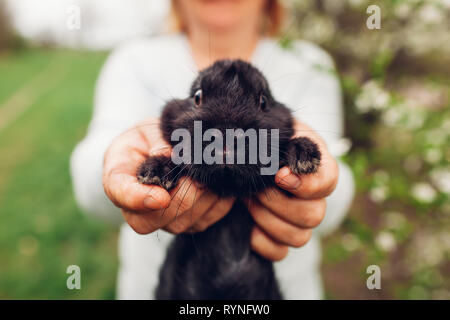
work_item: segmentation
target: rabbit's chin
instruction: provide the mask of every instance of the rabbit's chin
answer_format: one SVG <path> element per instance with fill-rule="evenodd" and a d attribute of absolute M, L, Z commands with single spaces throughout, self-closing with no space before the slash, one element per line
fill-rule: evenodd
<path fill-rule="evenodd" d="M 247 198 L 264 191 L 268 187 L 273 185 L 274 177 L 270 176 L 261 175 L 260 168 L 255 165 L 225 164 L 215 164 L 211 165 L 193 166 L 192 174 L 191 178 L 219 196 L 224 197 Z"/>

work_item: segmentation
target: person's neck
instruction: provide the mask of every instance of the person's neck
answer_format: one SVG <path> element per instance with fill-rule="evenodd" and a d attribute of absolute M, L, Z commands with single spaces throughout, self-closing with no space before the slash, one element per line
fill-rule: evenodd
<path fill-rule="evenodd" d="M 240 59 L 248 61 L 252 58 L 253 53 L 257 46 L 261 36 L 257 28 L 250 27 L 224 31 L 222 30 L 208 30 L 199 26 L 193 26 L 189 31 L 187 35 L 195 62 L 200 71 L 218 60 L 225 59 Z"/>

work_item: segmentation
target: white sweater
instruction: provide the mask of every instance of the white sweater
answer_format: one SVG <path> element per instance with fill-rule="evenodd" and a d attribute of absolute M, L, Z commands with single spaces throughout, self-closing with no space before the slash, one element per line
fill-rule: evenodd
<path fill-rule="evenodd" d="M 74 150 L 71 160 L 71 171 L 76 199 L 83 210 L 92 214 L 114 222 L 123 222 L 120 212 L 107 198 L 102 187 L 102 164 L 104 153 L 114 137 L 143 119 L 159 116 L 165 102 L 173 98 L 185 98 L 197 72 L 186 37 L 181 34 L 135 40 L 112 53 L 105 65 L 97 83 L 94 112 L 87 135 Z M 264 39 L 259 44 L 252 58 L 252 63 L 260 69 L 268 80 L 275 98 L 292 109 L 296 117 L 316 130 L 325 139 L 332 154 L 338 157 L 343 131 L 343 113 L 339 83 L 333 72 L 333 62 L 323 50 L 310 43 L 297 41 L 290 50 L 281 49 L 274 40 Z M 280 262 L 275 263 L 275 272 L 285 299 L 321 299 L 322 287 L 319 268 L 321 252 L 319 235 L 329 232 L 338 226 L 349 207 L 353 197 L 353 180 L 350 170 L 340 163 L 340 176 L 336 191 L 327 199 L 328 205 L 326 217 L 320 226 L 314 231 L 312 239 L 302 248 L 291 248 L 287 257 Z M 127 224 L 123 223 L 120 231 L 119 246 L 120 268 L 117 287 L 119 299 L 151 299 L 158 280 L 159 269 L 164 259 L 167 247 L 173 235 L 161 230 L 148 235 L 138 235 Z"/>

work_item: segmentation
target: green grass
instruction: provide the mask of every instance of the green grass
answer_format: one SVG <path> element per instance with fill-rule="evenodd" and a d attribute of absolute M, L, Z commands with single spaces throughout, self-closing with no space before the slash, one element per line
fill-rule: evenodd
<path fill-rule="evenodd" d="M 89 53 L 60 50 L 32 50 L 15 55 L 0 55 L 0 106 L 34 77 L 48 68 L 61 79 L 52 83 L 53 73 L 48 74 L 46 80 L 21 94 L 26 95 L 36 91 L 29 109 L 0 133 L 0 299 L 95 299 L 114 298 L 117 267 L 117 233 L 115 229 L 84 216 L 77 207 L 73 196 L 69 171 L 70 155 L 75 145 L 84 135 L 91 115 L 94 85 L 100 69 L 106 57 L 106 53 Z M 82 274 L 82 290 L 71 290 L 66 289 L 66 268 L 73 264 L 80 266 Z"/>
<path fill-rule="evenodd" d="M 13 55 L 11 53 L 0 55 L 0 104 L 4 103 L 12 94 L 25 85 L 27 81 L 31 79 L 40 72 L 44 70 L 51 62 L 55 55 L 50 54 L 44 51 L 22 51 Z"/>

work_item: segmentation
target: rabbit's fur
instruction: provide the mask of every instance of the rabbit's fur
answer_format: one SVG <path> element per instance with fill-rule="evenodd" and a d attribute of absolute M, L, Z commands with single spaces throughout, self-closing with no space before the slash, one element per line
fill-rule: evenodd
<path fill-rule="evenodd" d="M 275 187 L 274 175 L 261 175 L 260 169 L 264 166 L 260 161 L 253 164 L 191 164 L 175 165 L 170 157 L 154 156 L 148 158 L 139 168 L 137 174 L 140 183 L 160 185 L 168 190 L 175 187 L 180 176 L 188 176 L 221 197 L 235 197 L 236 200 L 228 215 L 201 233 L 177 235 L 170 247 L 160 273 L 160 282 L 156 292 L 156 299 L 282 299 L 275 277 L 272 263 L 250 249 L 250 235 L 254 223 L 245 204 L 245 200 L 271 187 Z M 320 163 L 321 156 L 317 145 L 306 137 L 292 138 L 294 131 L 291 111 L 273 98 L 267 82 L 262 73 L 250 64 L 239 60 L 221 60 L 199 73 L 191 88 L 190 97 L 182 100 L 173 100 L 166 105 L 161 116 L 160 128 L 166 141 L 174 147 L 179 141 L 171 142 L 172 131 L 184 127 L 194 136 L 193 121 L 202 121 L 202 131 L 215 127 L 225 134 L 225 129 L 268 129 L 279 129 L 279 145 L 275 148 L 279 153 L 279 167 L 287 165 L 295 174 L 308 174 L 316 171 Z M 268 150 L 270 150 L 271 139 L 268 139 Z M 201 99 L 197 98 L 201 89 Z M 248 152 L 248 143 L 244 149 Z"/>

